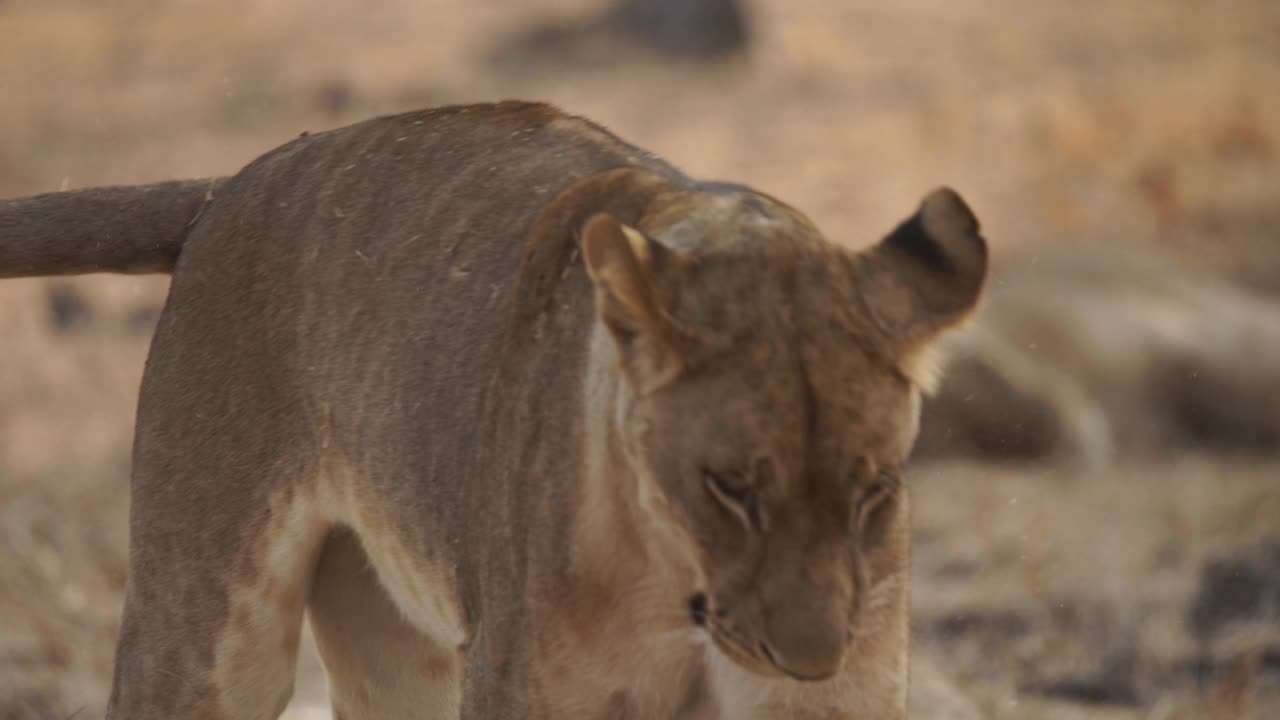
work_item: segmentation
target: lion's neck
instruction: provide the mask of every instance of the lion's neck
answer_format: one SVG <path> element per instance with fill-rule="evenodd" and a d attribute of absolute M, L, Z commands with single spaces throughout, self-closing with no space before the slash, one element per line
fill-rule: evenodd
<path fill-rule="evenodd" d="M 638 513 L 635 501 L 637 480 L 622 457 L 615 419 L 625 391 L 616 374 L 616 358 L 611 340 L 601 328 L 592 337 L 587 364 L 587 383 L 584 394 L 585 410 L 583 457 L 579 501 L 572 523 L 572 568 L 574 575 L 593 585 L 601 583 L 620 587 L 643 576 L 653 577 L 656 565 L 662 565 L 655 556 L 655 548 Z"/>

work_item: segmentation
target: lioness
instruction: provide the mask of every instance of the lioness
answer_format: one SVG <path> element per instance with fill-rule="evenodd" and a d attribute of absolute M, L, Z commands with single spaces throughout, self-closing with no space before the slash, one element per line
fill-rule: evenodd
<path fill-rule="evenodd" d="M 0 275 L 173 271 L 141 386 L 134 453 L 129 578 L 108 717 L 123 719 L 276 718 L 290 697 L 303 610 L 313 623 L 337 718 L 597 719 L 700 718 L 904 718 L 907 686 L 908 501 L 900 470 L 915 436 L 921 390 L 929 385 L 933 341 L 971 312 L 982 291 L 988 261 L 975 218 L 954 191 L 939 189 L 879 244 L 857 254 L 831 244 L 797 210 L 745 186 L 697 181 L 592 123 L 543 104 L 507 102 L 406 113 L 300 138 L 266 154 L 230 178 L 48 194 L 0 203 Z"/>
<path fill-rule="evenodd" d="M 1270 454 L 1280 450 L 1280 302 L 1233 283 L 1209 269 L 1157 254 L 1112 248 L 1035 249 L 1005 260 L 1005 267 L 994 271 L 980 319 L 947 338 L 948 371 L 945 381 L 924 406 L 924 419 L 912 456 L 978 455 L 996 458 L 1073 460 L 1103 467 L 1120 457 L 1167 453 L 1171 449 L 1197 448 L 1216 452 Z"/>

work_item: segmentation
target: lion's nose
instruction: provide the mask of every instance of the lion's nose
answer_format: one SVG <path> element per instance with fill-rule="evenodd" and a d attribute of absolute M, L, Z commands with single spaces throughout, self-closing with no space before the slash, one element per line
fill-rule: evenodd
<path fill-rule="evenodd" d="M 778 670 L 794 679 L 802 681 L 821 681 L 831 677 L 840 669 L 845 649 L 845 630 L 819 622 L 808 622 L 798 619 L 789 623 L 775 623 L 770 639 L 760 643 L 760 651 Z"/>

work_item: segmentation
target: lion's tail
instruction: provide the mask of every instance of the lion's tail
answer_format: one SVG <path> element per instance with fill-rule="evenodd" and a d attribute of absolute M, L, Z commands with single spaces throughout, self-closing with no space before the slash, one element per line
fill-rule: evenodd
<path fill-rule="evenodd" d="M 91 188 L 0 200 L 0 278 L 97 273 L 171 273 L 188 233 L 210 202 L 223 178 L 163 182 L 146 185 Z"/>

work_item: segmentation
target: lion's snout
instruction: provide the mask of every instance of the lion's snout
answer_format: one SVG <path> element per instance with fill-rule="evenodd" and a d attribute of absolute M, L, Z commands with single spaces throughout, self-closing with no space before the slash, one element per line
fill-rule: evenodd
<path fill-rule="evenodd" d="M 848 624 L 846 617 L 835 608 L 819 608 L 803 603 L 785 608 L 779 608 L 770 614 L 764 638 L 760 641 L 760 651 L 778 671 L 794 679 L 804 681 L 820 681 L 832 677 L 841 666 L 845 652 Z"/>

